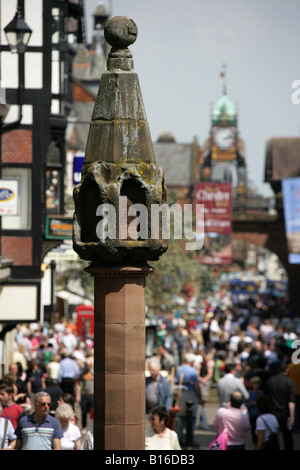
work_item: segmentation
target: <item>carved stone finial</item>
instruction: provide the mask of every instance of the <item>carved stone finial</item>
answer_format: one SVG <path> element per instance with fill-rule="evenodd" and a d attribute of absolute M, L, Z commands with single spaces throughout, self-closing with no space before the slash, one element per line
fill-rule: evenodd
<path fill-rule="evenodd" d="M 132 71 L 134 67 L 133 66 L 132 54 L 128 48 L 128 46 L 134 43 L 137 37 L 137 27 L 133 20 L 122 16 L 117 16 L 107 21 L 109 22 L 105 25 L 104 34 L 106 40 L 112 47 L 108 57 L 107 65 L 108 71 L 118 70 L 127 71 Z"/>
<path fill-rule="evenodd" d="M 134 43 L 137 37 L 138 30 L 136 25 L 133 20 L 123 16 L 116 16 L 109 20 L 106 24 L 104 29 L 104 33 L 106 41 L 114 48 L 119 49 L 123 49 Z"/>
<path fill-rule="evenodd" d="M 94 265 L 142 262 L 158 259 L 167 249 L 167 241 L 163 239 L 161 230 L 158 237 L 152 237 L 152 206 L 166 204 L 167 194 L 162 169 L 156 165 L 152 141 L 143 102 L 137 74 L 133 70 L 133 62 L 131 53 L 127 47 L 135 42 L 137 35 L 137 28 L 133 20 L 119 16 L 111 19 L 105 26 L 105 38 L 112 47 L 107 62 L 107 71 L 102 75 L 92 117 L 86 149 L 81 182 L 74 190 L 75 212 L 74 216 L 73 247 L 82 259 L 91 260 Z M 107 216 L 101 211 L 107 208 L 116 216 L 112 232 L 99 230 Z M 132 210 L 138 207 L 143 211 L 144 217 L 139 223 L 132 216 Z M 136 222 L 136 230 L 132 229 Z"/>

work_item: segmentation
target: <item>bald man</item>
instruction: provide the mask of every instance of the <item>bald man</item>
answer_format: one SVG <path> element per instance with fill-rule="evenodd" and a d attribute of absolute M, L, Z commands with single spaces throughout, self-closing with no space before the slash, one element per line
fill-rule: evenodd
<path fill-rule="evenodd" d="M 228 431 L 228 439 L 227 450 L 245 450 L 245 436 L 251 427 L 248 414 L 242 413 L 241 409 L 244 401 L 242 391 L 237 390 L 232 393 L 227 408 L 223 407 L 219 408 L 212 424 L 218 428 L 218 434 L 226 427 Z"/>

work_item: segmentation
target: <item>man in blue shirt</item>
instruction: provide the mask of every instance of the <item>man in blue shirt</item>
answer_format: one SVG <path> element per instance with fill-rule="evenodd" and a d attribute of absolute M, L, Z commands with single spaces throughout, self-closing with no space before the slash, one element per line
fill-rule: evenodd
<path fill-rule="evenodd" d="M 62 355 L 63 359 L 60 361 L 60 365 L 58 377 L 58 382 L 64 393 L 69 393 L 74 396 L 75 394 L 75 383 L 79 380 L 80 376 L 80 370 L 76 361 L 71 357 L 66 350 Z"/>
<path fill-rule="evenodd" d="M 17 440 L 16 443 L 15 450 L 61 450 L 61 439 L 64 435 L 58 420 L 49 414 L 51 399 L 49 394 L 45 392 L 38 392 L 35 397 L 35 410 L 33 414 L 23 416 L 19 421 L 16 431 Z"/>

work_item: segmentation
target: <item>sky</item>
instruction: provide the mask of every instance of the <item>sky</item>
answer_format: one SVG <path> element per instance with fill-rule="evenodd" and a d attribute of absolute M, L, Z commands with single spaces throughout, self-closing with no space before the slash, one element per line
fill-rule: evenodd
<path fill-rule="evenodd" d="M 223 81 L 220 75 L 225 64 L 228 97 L 239 109 L 238 127 L 240 138 L 244 139 L 249 179 L 260 193 L 268 196 L 272 194 L 269 183 L 264 183 L 264 166 L 267 140 L 273 137 L 298 137 L 300 128 L 300 44 L 300 0 L 200 0 L 107 0 L 103 1 L 112 16 L 126 16 L 134 20 L 138 29 L 138 36 L 135 43 L 130 47 L 134 60 L 134 68 L 139 78 L 144 103 L 153 142 L 164 132 L 171 132 L 178 143 L 190 143 L 196 136 L 201 146 L 208 137 L 211 123 L 210 114 L 212 107 L 222 95 Z M 100 0 L 84 0 L 88 39 L 90 40 L 93 30 L 92 15 Z M 292 85 L 298 80 L 299 94 Z"/>

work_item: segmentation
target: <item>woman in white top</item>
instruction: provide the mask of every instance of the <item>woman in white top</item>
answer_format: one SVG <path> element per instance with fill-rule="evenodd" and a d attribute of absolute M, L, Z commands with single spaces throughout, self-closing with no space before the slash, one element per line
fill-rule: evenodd
<path fill-rule="evenodd" d="M 74 413 L 72 407 L 66 403 L 62 403 L 62 404 L 58 406 L 55 413 L 55 417 L 59 420 L 62 428 L 63 433 L 63 437 L 61 440 L 61 450 L 80 450 L 81 446 L 81 433 L 79 428 L 72 421 L 74 418 Z"/>
<path fill-rule="evenodd" d="M 145 450 L 181 450 L 181 448 L 178 439 L 177 433 L 167 427 L 169 414 L 167 410 L 164 406 L 157 406 L 152 409 L 150 415 L 152 429 L 146 429 Z"/>
<path fill-rule="evenodd" d="M 50 377 L 54 382 L 55 384 L 57 381 L 59 372 L 60 364 L 60 356 L 56 354 L 51 358 L 51 360 L 46 366 L 47 372 Z"/>
<path fill-rule="evenodd" d="M 260 414 L 257 418 L 256 423 L 256 427 L 257 441 L 256 445 L 255 450 L 261 450 L 261 445 L 269 439 L 271 433 L 275 433 L 278 434 L 279 426 L 277 418 L 272 414 L 267 411 L 269 411 L 270 401 L 268 396 L 264 395 L 260 395 L 256 401 L 256 405 L 258 409 Z"/>

